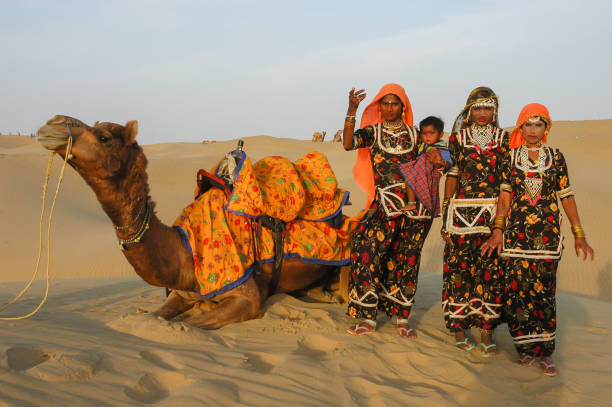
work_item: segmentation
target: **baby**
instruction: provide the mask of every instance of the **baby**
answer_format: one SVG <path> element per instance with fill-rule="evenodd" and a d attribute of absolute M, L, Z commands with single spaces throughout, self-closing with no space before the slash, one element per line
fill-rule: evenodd
<path fill-rule="evenodd" d="M 407 211 L 413 210 L 417 208 L 417 198 L 429 211 L 434 217 L 439 215 L 439 181 L 442 171 L 448 170 L 452 165 L 452 160 L 448 148 L 447 143 L 441 139 L 443 134 L 444 124 L 442 120 L 433 116 L 429 116 L 421 121 L 419 125 L 420 130 L 421 142 L 418 147 L 418 156 L 416 160 L 401 165 L 400 170 L 406 181 L 406 188 L 408 197 L 408 201 L 406 205 L 402 210 Z M 442 158 L 432 164 L 426 160 L 424 153 L 433 149 L 438 149 Z"/>

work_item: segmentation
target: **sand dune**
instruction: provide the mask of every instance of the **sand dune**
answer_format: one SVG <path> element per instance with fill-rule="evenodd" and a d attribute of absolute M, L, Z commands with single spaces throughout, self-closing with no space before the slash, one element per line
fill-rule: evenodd
<path fill-rule="evenodd" d="M 36 316 L 26 321 L 0 322 L 0 407 L 58 405 L 237 405 L 371 406 L 392 405 L 607 405 L 610 398 L 612 318 L 612 260 L 608 235 L 612 220 L 610 209 L 612 181 L 607 175 L 611 167 L 609 140 L 612 133 L 612 120 L 577 122 L 555 122 L 548 142 L 564 151 L 586 234 L 597 255 L 595 262 L 579 262 L 573 252 L 573 238 L 565 224 L 566 248 L 558 273 L 559 341 L 555 355 L 561 374 L 553 379 L 544 377 L 536 368 L 522 368 L 514 363 L 515 353 L 504 326 L 496 333 L 500 354 L 490 359 L 457 350 L 443 328 L 440 304 L 442 247 L 437 220 L 423 251 L 422 269 L 413 320 L 421 336 L 415 341 L 400 340 L 389 321 L 384 321 L 378 333 L 366 338 L 353 338 L 343 331 L 348 323 L 343 305 L 311 303 L 285 295 L 270 297 L 263 318 L 207 332 L 179 323 L 163 321 L 149 315 L 163 300 L 163 291 L 139 280 L 117 247 L 113 229 L 89 188 L 72 170 L 67 170 L 54 217 L 52 252 L 52 283 L 49 301 Z M 28 137 L 0 136 L 0 259 L 0 306 L 17 293 L 32 273 L 37 247 L 42 183 L 48 154 Z M 146 146 L 151 192 L 161 219 L 169 224 L 192 199 L 197 168 L 209 168 L 236 145 L 236 140 L 211 144 L 173 143 Z M 317 143 L 260 136 L 245 138 L 245 150 L 253 161 L 268 155 L 283 155 L 293 160 L 314 149 L 327 155 L 342 187 L 350 190 L 353 204 L 344 212 L 355 215 L 366 200 L 352 179 L 351 169 L 356 155 L 331 142 Z M 24 298 L 1 316 L 24 314 L 37 304 L 44 287 L 40 280 Z M 54 175 L 60 165 L 56 159 Z"/>

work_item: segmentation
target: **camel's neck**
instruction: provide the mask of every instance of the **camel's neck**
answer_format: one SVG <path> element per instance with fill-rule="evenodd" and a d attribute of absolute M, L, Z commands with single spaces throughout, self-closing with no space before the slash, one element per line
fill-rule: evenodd
<path fill-rule="evenodd" d="M 103 209 L 117 229 L 118 236 L 124 238 L 136 233 L 143 223 L 146 210 L 145 206 L 149 196 L 148 176 L 146 172 L 147 160 L 140 146 L 136 146 L 130 150 L 126 161 L 117 176 L 110 179 L 89 183 L 96 195 Z"/>

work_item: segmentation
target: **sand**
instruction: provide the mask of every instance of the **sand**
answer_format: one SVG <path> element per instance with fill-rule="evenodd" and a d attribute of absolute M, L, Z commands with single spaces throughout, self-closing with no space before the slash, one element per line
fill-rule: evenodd
<path fill-rule="evenodd" d="M 442 246 L 437 219 L 423 251 L 422 268 L 412 321 L 419 334 L 418 340 L 399 339 L 390 321 L 383 318 L 376 335 L 354 338 L 344 332 L 349 322 L 344 305 L 315 303 L 285 295 L 272 296 L 265 305 L 263 318 L 229 326 L 210 332 L 155 318 L 149 314 L 163 301 L 163 290 L 143 283 L 134 273 L 118 248 L 112 227 L 87 185 L 71 170 L 67 170 L 54 217 L 52 249 L 52 281 L 49 299 L 38 315 L 24 321 L 0 321 L 0 406 L 132 405 L 233 406 L 356 406 L 453 405 L 590 406 L 607 405 L 611 398 L 612 360 L 612 257 L 608 238 L 611 219 L 612 181 L 610 177 L 612 120 L 554 123 L 549 142 L 565 153 L 585 232 L 596 253 L 595 262 L 579 262 L 573 252 L 573 237 L 565 225 L 566 248 L 558 273 L 558 338 L 555 359 L 561 373 L 555 378 L 544 377 L 536 367 L 522 368 L 515 363 L 516 354 L 504 324 L 496 333 L 499 355 L 486 359 L 475 351 L 468 353 L 457 350 L 443 326 L 440 303 Z M 41 190 L 48 154 L 29 137 L 0 136 L 0 224 L 4 230 L 0 238 L 0 306 L 18 293 L 33 271 L 37 248 Z M 145 146 L 151 192 L 161 219 L 169 224 L 192 199 L 196 170 L 212 166 L 236 144 L 235 140 L 210 144 L 174 143 Z M 283 155 L 293 160 L 314 149 L 327 155 L 342 187 L 351 191 L 352 204 L 344 213 L 356 214 L 366 200 L 352 179 L 351 169 L 356 155 L 331 142 L 319 143 L 259 136 L 245 138 L 245 150 L 253 161 L 268 155 Z M 38 280 L 24 298 L 0 316 L 20 315 L 34 309 L 44 290 L 44 283 Z M 54 175 L 60 166 L 56 159 Z"/>

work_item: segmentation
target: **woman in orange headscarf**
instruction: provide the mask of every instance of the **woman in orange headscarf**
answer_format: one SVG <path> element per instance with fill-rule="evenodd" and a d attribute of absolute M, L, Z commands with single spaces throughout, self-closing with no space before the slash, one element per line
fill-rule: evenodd
<path fill-rule="evenodd" d="M 357 162 L 354 172 L 357 183 L 368 195 L 367 209 L 353 237 L 352 244 L 348 315 L 365 320 L 349 328 L 349 333 L 358 335 L 375 332 L 377 309 L 383 310 L 391 317 L 397 317 L 398 332 L 402 336 L 413 338 L 417 335 L 409 326 L 408 321 L 415 293 L 422 246 L 431 225 L 431 217 L 423 206 L 419 205 L 416 210 L 407 213 L 401 209 L 406 206 L 408 194 L 400 170 L 401 164 L 414 160 L 417 156 L 419 139 L 418 131 L 412 125 L 413 120 L 410 102 L 403 88 L 396 84 L 386 84 L 363 112 L 360 130 L 354 130 L 356 112 L 359 104 L 365 97 L 364 90 L 349 92 L 349 106 L 343 134 L 343 144 L 346 150 L 359 149 Z M 436 153 L 440 155 L 436 149 L 432 154 L 432 161 Z"/>
<path fill-rule="evenodd" d="M 523 107 L 511 137 L 511 150 L 504 156 L 501 166 L 501 184 L 496 216 L 491 237 L 482 245 L 482 255 L 489 255 L 495 251 L 503 257 L 505 297 L 505 313 L 510 331 L 519 355 L 519 363 L 528 367 L 539 357 L 539 364 L 545 375 L 556 376 L 556 368 L 551 358 L 555 346 L 556 314 L 555 298 L 556 272 L 563 246 L 560 231 L 560 215 L 558 204 L 559 199 L 572 226 L 576 254 L 583 252 L 585 260 L 588 254 L 593 258 L 593 250 L 586 241 L 580 221 L 563 154 L 557 149 L 545 145 L 552 122 L 548 110 L 541 104 L 533 103 Z"/>

